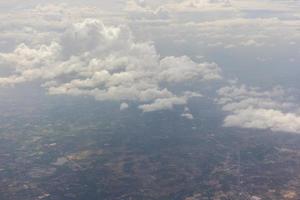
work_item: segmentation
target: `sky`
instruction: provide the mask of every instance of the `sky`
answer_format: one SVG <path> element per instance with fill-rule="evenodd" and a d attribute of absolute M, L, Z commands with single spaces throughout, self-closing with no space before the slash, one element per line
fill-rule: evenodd
<path fill-rule="evenodd" d="M 106 101 L 119 102 L 121 111 L 127 110 L 131 106 L 135 106 L 143 113 L 182 109 L 182 116 L 188 120 L 195 120 L 188 102 L 193 98 L 208 98 L 225 113 L 223 127 L 269 130 L 273 132 L 300 134 L 300 115 L 298 78 L 300 74 L 300 1 L 296 0 L 153 0 L 71 0 L 60 1 L 52 0 L 29 0 L 25 2 L 20 0 L 0 2 L 0 91 L 8 88 L 15 91 L 22 86 L 27 85 L 41 88 L 47 96 L 63 95 L 73 97 L 84 96 L 93 98 L 100 103 Z"/>

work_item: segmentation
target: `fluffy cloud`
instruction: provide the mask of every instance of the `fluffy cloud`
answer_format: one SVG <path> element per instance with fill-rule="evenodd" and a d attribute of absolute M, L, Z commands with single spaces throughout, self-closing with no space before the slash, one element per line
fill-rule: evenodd
<path fill-rule="evenodd" d="M 129 108 L 129 105 L 127 103 L 123 103 L 120 105 L 120 109 L 121 111 L 125 110 Z"/>
<path fill-rule="evenodd" d="M 292 113 L 285 113 L 279 110 L 267 109 L 246 108 L 246 109 L 240 110 L 231 115 L 227 116 L 224 122 L 224 126 L 231 127 L 255 128 L 260 129 L 269 129 L 273 131 L 278 131 L 289 132 L 300 133 L 300 115 Z"/>
<path fill-rule="evenodd" d="M 153 103 L 149 104 L 147 104 L 139 106 L 139 108 L 143 110 L 144 112 L 148 112 L 160 110 L 174 109 L 172 108 L 176 105 L 185 105 L 187 102 L 187 98 L 185 97 L 169 97 L 171 98 L 156 99 Z"/>
<path fill-rule="evenodd" d="M 138 107 L 145 112 L 167 109 L 171 109 L 176 105 L 185 105 L 190 97 L 195 96 L 195 93 L 183 91 L 172 91 L 166 85 L 170 86 L 183 83 L 190 81 L 208 81 L 221 79 L 221 69 L 214 63 L 197 63 L 187 56 L 175 57 L 171 56 L 162 58 L 157 52 L 153 44 L 149 42 L 136 42 L 129 28 L 125 25 L 117 26 L 106 26 L 101 21 L 94 19 L 87 19 L 79 23 L 69 24 L 59 38 L 52 41 L 49 45 L 45 44 L 32 45 L 22 44 L 18 45 L 14 51 L 6 53 L 0 53 L 0 64 L 11 68 L 11 75 L 0 78 L 0 85 L 4 86 L 17 84 L 34 81 L 41 82 L 51 95 L 56 95 L 91 96 L 100 101 L 112 100 L 117 101 L 135 101 L 142 104 Z"/>
<path fill-rule="evenodd" d="M 183 117 L 189 120 L 193 120 L 194 118 L 194 117 L 190 112 L 189 108 L 187 107 L 185 107 L 184 112 L 180 115 Z"/>
<path fill-rule="evenodd" d="M 135 101 L 139 103 L 142 110 L 147 111 L 162 109 L 170 109 L 177 105 L 184 105 L 190 97 L 186 93 L 187 85 L 193 85 L 193 81 L 204 82 L 221 78 L 221 71 L 217 64 L 198 59 L 199 51 L 205 58 L 222 63 L 219 55 L 227 56 L 224 65 L 224 72 L 228 68 L 226 64 L 228 60 L 240 67 L 239 59 L 244 56 L 252 56 L 258 60 L 275 60 L 272 56 L 274 51 L 286 50 L 290 60 L 297 64 L 297 55 L 300 38 L 298 12 L 300 7 L 294 1 L 250 0 L 131 0 L 114 2 L 119 6 L 110 6 L 117 9 L 106 9 L 105 5 L 112 1 L 101 1 L 98 5 L 95 1 L 83 2 L 79 0 L 71 6 L 68 1 L 59 5 L 42 5 L 36 6 L 38 1 L 32 2 L 31 6 L 20 3 L 19 9 L 9 9 L 4 12 L 0 13 L 0 72 L 1 76 L 0 81 L 1 86 L 14 85 L 35 81 L 41 84 L 51 95 L 80 95 L 91 96 L 100 101 L 112 100 L 124 102 Z M 258 100 L 252 97 L 247 100 L 235 102 L 241 105 Z M 285 45 L 293 42 L 293 46 L 288 50 Z M 265 101 L 265 104 L 273 104 L 277 102 L 271 101 Z M 100 4 L 104 6 L 105 11 L 99 10 Z M 186 88 L 177 91 L 173 88 Z"/>
<path fill-rule="evenodd" d="M 268 129 L 274 131 L 288 132 L 295 133 L 300 133 L 300 113 L 296 111 L 299 110 L 299 106 L 294 101 L 293 97 L 288 95 L 281 87 L 277 87 L 270 91 L 261 91 L 261 89 L 242 86 L 234 85 L 222 88 L 218 92 L 219 97 L 217 101 L 228 114 L 224 120 L 224 127 L 240 127 L 245 128 Z"/>
<path fill-rule="evenodd" d="M 210 80 L 222 79 L 221 78 L 220 73 L 220 69 L 217 64 L 213 63 L 205 63 L 199 64 L 192 61 L 189 57 L 184 56 L 179 58 L 173 57 L 167 57 L 161 60 L 160 63 L 161 67 L 163 71 L 159 74 L 161 80 L 163 80 L 169 82 L 182 82 L 193 79 L 197 77 L 198 77 L 200 73 L 202 75 L 201 79 L 205 81 Z M 181 66 L 179 67 L 173 67 L 175 66 Z"/>
<path fill-rule="evenodd" d="M 193 115 L 189 113 L 183 113 L 181 116 L 187 119 L 192 120 L 194 119 Z"/>

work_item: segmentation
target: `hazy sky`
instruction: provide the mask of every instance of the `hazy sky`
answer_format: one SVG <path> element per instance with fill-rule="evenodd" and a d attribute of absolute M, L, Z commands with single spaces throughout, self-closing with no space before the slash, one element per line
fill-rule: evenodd
<path fill-rule="evenodd" d="M 191 98 L 200 98 L 206 96 L 200 91 L 214 85 L 211 98 L 227 115 L 224 119 L 224 126 L 233 127 L 254 128 L 296 133 L 300 133 L 300 117 L 298 78 L 300 74 L 300 1 L 296 0 L 153 0 L 74 0 L 70 1 L 30 0 L 25 2 L 20 0 L 0 2 L 0 87 L 5 88 L 13 86 L 18 87 L 27 83 L 33 83 L 44 89 L 47 95 L 90 96 L 100 101 L 113 101 L 120 102 L 120 109 L 125 110 L 134 102 L 142 112 L 152 112 L 183 107 L 182 116 L 194 121 L 188 103 Z"/>

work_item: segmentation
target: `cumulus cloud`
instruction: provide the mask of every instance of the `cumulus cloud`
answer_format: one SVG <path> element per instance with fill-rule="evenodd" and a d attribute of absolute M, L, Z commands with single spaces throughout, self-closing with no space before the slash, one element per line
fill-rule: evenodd
<path fill-rule="evenodd" d="M 194 119 L 193 115 L 190 113 L 183 113 L 181 116 L 187 119 L 192 120 Z"/>
<path fill-rule="evenodd" d="M 206 81 L 208 80 L 212 80 L 221 79 L 221 74 L 220 76 L 221 71 L 217 64 L 213 63 L 204 63 L 200 64 L 193 62 L 190 58 L 186 56 L 183 56 L 178 58 L 172 57 L 167 57 L 161 60 L 160 64 L 163 70 L 160 75 L 161 80 L 164 80 L 170 82 L 180 82 L 190 80 L 199 77 L 199 73 L 203 75 L 202 76 L 201 79 Z M 182 66 L 180 67 L 173 67 L 175 66 Z"/>
<path fill-rule="evenodd" d="M 289 132 L 300 133 L 300 115 L 292 113 L 285 113 L 279 110 L 267 109 L 246 108 L 246 109 L 240 110 L 231 115 L 227 116 L 224 122 L 224 126 L 229 127 L 237 127 L 250 128 L 265 129 L 269 129 L 273 131 L 278 131 Z"/>
<path fill-rule="evenodd" d="M 296 133 L 300 133 L 300 113 L 296 110 L 299 110 L 299 105 L 296 104 L 294 98 L 280 87 L 276 87 L 269 91 L 263 91 L 259 88 L 248 87 L 244 85 L 240 86 L 234 85 L 221 88 L 218 92 L 219 97 L 217 100 L 218 104 L 222 105 L 222 109 L 228 114 L 224 120 L 224 127 L 240 127 L 244 128 L 267 129 L 272 131 L 276 131 Z"/>
<path fill-rule="evenodd" d="M 123 103 L 120 105 L 120 109 L 121 111 L 125 110 L 129 108 L 129 105 L 127 103 Z"/>
<path fill-rule="evenodd" d="M 193 120 L 194 118 L 194 117 L 190 112 L 189 108 L 187 107 L 185 107 L 184 112 L 180 115 L 183 117 L 189 120 Z"/>
<path fill-rule="evenodd" d="M 152 103 L 148 104 L 145 104 L 138 107 L 143 110 L 145 112 L 152 112 L 152 111 L 173 109 L 175 105 L 185 105 L 187 102 L 187 98 L 185 97 L 169 97 L 171 98 L 157 99 Z"/>
<path fill-rule="evenodd" d="M 22 83 L 35 81 L 41 82 L 43 87 L 52 95 L 91 96 L 98 100 L 103 101 L 111 100 L 116 101 L 134 101 L 142 104 L 138 107 L 145 112 L 158 110 L 171 109 L 177 105 L 186 105 L 189 98 L 200 95 L 192 91 L 173 91 L 165 85 L 169 85 L 185 83 L 189 81 L 208 81 L 221 79 L 221 69 L 214 63 L 197 63 L 187 56 L 173 57 L 174 56 L 162 57 L 158 54 L 154 45 L 150 42 L 136 42 L 132 33 L 129 27 L 125 25 L 113 26 L 106 26 L 101 21 L 94 19 L 87 19 L 79 23 L 71 23 L 66 26 L 64 31 L 61 36 L 54 40 L 49 44 L 42 44 L 34 45 L 22 44 L 18 45 L 14 51 L 5 53 L 0 53 L 0 64 L 11 67 L 11 74 L 0 78 L 0 85 L 4 86 L 9 85 L 16 85 Z"/>
<path fill-rule="evenodd" d="M 102 11 L 95 4 L 77 1 L 76 5 L 65 4 L 55 5 L 46 4 L 24 9 L 11 10 L 0 13 L 0 40 L 5 41 L 0 43 L 0 66 L 11 69 L 0 78 L 0 85 L 5 86 L 22 84 L 28 82 L 38 82 L 45 88 L 50 95 L 57 95 L 90 96 L 101 101 L 113 100 L 120 102 L 136 101 L 144 112 L 162 109 L 171 109 L 176 106 L 186 104 L 192 95 L 187 95 L 187 85 L 221 79 L 221 71 L 218 65 L 212 62 L 205 62 L 197 58 L 199 52 L 213 61 L 216 56 L 233 51 L 237 52 L 228 57 L 232 61 L 239 60 L 244 48 L 248 51 L 255 50 L 246 56 L 254 55 L 254 59 L 272 60 L 272 52 L 281 48 L 273 48 L 278 44 L 294 44 L 290 51 L 295 51 L 299 40 L 300 42 L 298 8 L 294 1 L 246 0 L 129 0 L 116 3 L 120 6 L 114 12 L 110 10 Z M 245 104 L 255 104 L 256 98 L 252 96 L 248 99 L 234 101 L 241 107 Z M 279 100 L 274 101 L 264 98 L 264 104 L 272 109 Z M 233 103 L 223 105 L 225 110 L 235 105 Z M 100 4 L 108 4 L 113 1 L 101 1 Z M 289 54 L 287 60 L 298 55 Z M 286 113 L 290 111 L 275 108 Z M 173 88 L 186 88 L 177 91 Z M 188 46 L 188 53 L 185 52 Z"/>
<path fill-rule="evenodd" d="M 252 46 L 259 47 L 263 46 L 263 43 L 260 43 L 254 40 L 250 40 L 252 39 L 245 41 L 241 43 L 243 46 Z"/>

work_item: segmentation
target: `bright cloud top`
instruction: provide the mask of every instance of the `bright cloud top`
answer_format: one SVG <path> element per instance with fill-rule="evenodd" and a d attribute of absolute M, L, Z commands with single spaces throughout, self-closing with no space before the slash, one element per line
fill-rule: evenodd
<path fill-rule="evenodd" d="M 258 88 L 247 87 L 243 85 L 241 86 L 231 85 L 233 86 L 223 87 L 218 92 L 219 98 L 217 101 L 228 114 L 224 120 L 224 127 L 240 127 L 244 128 L 267 129 L 274 131 L 300 133 L 300 117 L 299 106 L 294 101 L 293 97 L 289 96 L 282 88 L 275 88 L 270 91 L 262 91 Z"/>
<path fill-rule="evenodd" d="M 167 109 L 171 109 L 176 105 L 183 105 L 187 104 L 188 99 L 196 95 L 188 90 L 173 92 L 168 86 L 182 84 L 191 81 L 208 81 L 221 79 L 221 69 L 214 63 L 197 63 L 187 56 L 175 57 L 172 56 L 161 58 L 157 52 L 153 44 L 149 42 L 136 42 L 130 30 L 127 26 L 105 26 L 101 21 L 94 19 L 87 19 L 80 23 L 69 24 L 59 38 L 52 41 L 50 45 L 45 44 L 31 45 L 22 44 L 18 45 L 14 51 L 0 54 L 0 65 L 9 67 L 11 72 L 9 76 L 0 77 L 0 85 L 5 86 L 10 85 L 14 85 L 27 82 L 39 82 L 47 89 L 49 94 L 56 95 L 91 96 L 98 100 L 103 101 L 110 100 L 123 102 L 132 101 L 141 103 L 139 108 L 146 112 Z"/>
<path fill-rule="evenodd" d="M 129 0 L 126 9 L 129 16 L 130 22 L 141 35 L 147 36 L 153 40 L 164 40 L 170 38 L 180 44 L 186 44 L 193 48 L 200 48 L 204 51 L 223 50 L 225 51 L 246 50 L 262 51 L 266 49 L 273 53 L 275 45 L 279 48 L 290 43 L 299 43 L 300 38 L 299 29 L 300 20 L 299 15 L 300 4 L 295 1 L 253 0 L 182 0 L 159 1 L 154 0 L 150 1 Z M 150 32 L 155 32 L 155 34 L 146 34 Z"/>

